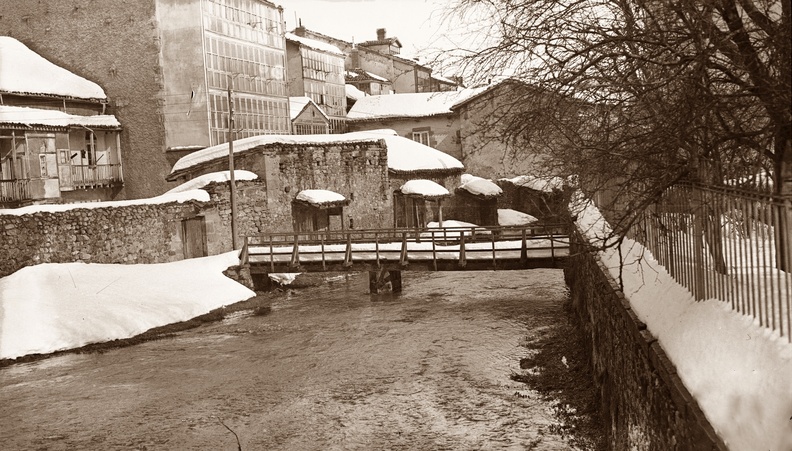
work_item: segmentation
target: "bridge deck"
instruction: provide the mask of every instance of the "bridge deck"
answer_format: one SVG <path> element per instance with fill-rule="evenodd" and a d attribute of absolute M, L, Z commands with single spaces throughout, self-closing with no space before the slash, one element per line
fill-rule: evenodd
<path fill-rule="evenodd" d="M 448 271 L 498 269 L 557 268 L 563 265 L 569 253 L 569 238 L 559 226 L 529 227 L 496 227 L 450 228 L 417 231 L 404 229 L 330 231 L 303 233 L 276 233 L 253 237 L 246 237 L 241 255 L 243 263 L 249 263 L 252 273 L 384 270 L 399 270 Z"/>

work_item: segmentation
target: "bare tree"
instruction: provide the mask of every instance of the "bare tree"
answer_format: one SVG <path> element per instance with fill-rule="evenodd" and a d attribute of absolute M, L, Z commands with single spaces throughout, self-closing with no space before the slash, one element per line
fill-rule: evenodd
<path fill-rule="evenodd" d="M 764 171 L 772 177 L 774 193 L 792 199 L 792 167 L 790 95 L 790 0 L 710 0 L 696 3 L 680 0 L 575 0 L 561 3 L 554 0 L 457 0 L 446 17 L 462 17 L 482 35 L 483 48 L 458 51 L 455 65 L 465 69 L 468 80 L 502 75 L 531 84 L 561 97 L 591 105 L 585 114 L 568 115 L 570 102 L 553 101 L 542 105 L 542 110 L 524 107 L 537 102 L 515 95 L 516 108 L 496 120 L 506 126 L 504 136 L 511 140 L 539 139 L 535 130 L 542 130 L 541 136 L 554 136 L 552 145 L 546 145 L 548 168 L 559 174 L 578 174 L 583 187 L 596 194 L 610 193 L 612 220 L 625 227 L 666 187 L 684 179 L 716 185 Z M 789 237 L 781 237 L 781 252 Z M 512 146 L 517 151 L 531 147 Z"/>

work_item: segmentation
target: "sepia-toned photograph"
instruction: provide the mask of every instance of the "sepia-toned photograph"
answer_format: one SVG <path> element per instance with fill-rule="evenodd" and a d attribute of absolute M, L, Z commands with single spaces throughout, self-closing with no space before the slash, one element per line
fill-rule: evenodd
<path fill-rule="evenodd" d="M 454 451 L 500 450 L 575 451 L 792 451 L 792 4 L 787 0 L 136 0 L 0 0 L 0 450 Z"/>

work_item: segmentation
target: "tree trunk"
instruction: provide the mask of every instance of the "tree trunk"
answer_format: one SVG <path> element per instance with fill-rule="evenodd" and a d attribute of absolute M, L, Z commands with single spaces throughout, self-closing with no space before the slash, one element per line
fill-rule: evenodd
<path fill-rule="evenodd" d="M 792 138 L 791 140 L 788 125 L 786 136 L 780 136 L 776 138 L 775 154 L 779 156 L 776 160 L 774 187 L 774 193 L 782 200 L 783 204 L 777 208 L 777 225 L 775 229 L 776 267 L 781 270 L 792 273 Z"/>

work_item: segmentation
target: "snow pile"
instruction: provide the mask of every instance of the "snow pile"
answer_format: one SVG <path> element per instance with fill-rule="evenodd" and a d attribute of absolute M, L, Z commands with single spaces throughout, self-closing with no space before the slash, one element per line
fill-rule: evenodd
<path fill-rule="evenodd" d="M 165 193 L 166 194 L 180 193 L 188 191 L 200 189 L 213 182 L 226 182 L 230 180 L 230 171 L 222 171 L 205 174 L 190 180 L 175 187 Z M 235 181 L 246 180 L 248 181 L 258 179 L 258 176 L 254 173 L 244 170 L 235 170 L 234 175 Z"/>
<path fill-rule="evenodd" d="M 442 197 L 450 195 L 449 191 L 444 187 L 431 180 L 419 179 L 411 180 L 402 185 L 400 189 L 403 194 L 408 195 L 416 195 L 426 197 Z"/>
<path fill-rule="evenodd" d="M 122 207 L 136 205 L 151 205 L 178 202 L 180 203 L 193 200 L 206 202 L 210 200 L 209 194 L 205 191 L 201 190 L 190 190 L 190 191 L 167 193 L 156 197 L 121 201 L 109 201 L 65 204 L 34 205 L 13 209 L 0 209 L 0 215 L 13 215 L 18 216 L 40 212 L 60 212 L 75 209 L 94 209 L 99 208 Z"/>
<path fill-rule="evenodd" d="M 13 124 L 19 124 L 31 126 L 41 126 L 64 127 L 74 126 L 93 127 L 102 127 L 117 128 L 121 125 L 114 115 L 101 115 L 85 116 L 68 114 L 63 111 L 23 107 L 0 105 L 0 123 Z"/>
<path fill-rule="evenodd" d="M 380 138 L 385 140 L 388 151 L 388 169 L 396 171 L 409 172 L 425 170 L 439 170 L 456 169 L 460 170 L 464 169 L 463 164 L 455 158 L 445 153 L 417 142 L 410 139 L 399 136 L 380 136 Z M 365 132 L 356 132 L 362 136 L 368 135 Z M 369 134 L 368 136 L 378 136 Z"/>
<path fill-rule="evenodd" d="M 345 84 L 345 91 L 346 97 L 357 101 L 369 95 L 365 93 L 365 92 L 359 89 L 355 86 L 350 84 Z"/>
<path fill-rule="evenodd" d="M 106 94 L 99 85 L 75 74 L 45 59 L 16 39 L 6 36 L 0 36 L 0 67 L 0 91 L 7 92 L 44 94 L 85 99 L 106 99 Z"/>
<path fill-rule="evenodd" d="M 564 181 L 561 177 L 551 177 L 547 178 L 541 177 L 523 175 L 509 179 L 500 179 L 503 180 L 508 181 L 518 186 L 523 186 L 537 191 L 550 192 L 563 189 Z"/>
<path fill-rule="evenodd" d="M 297 118 L 301 114 L 308 104 L 313 104 L 320 112 L 325 119 L 329 120 L 328 116 L 325 113 L 312 99 L 306 96 L 297 96 L 295 97 L 289 97 L 290 119 L 293 120 Z"/>
<path fill-rule="evenodd" d="M 462 184 L 459 188 L 469 192 L 474 195 L 478 195 L 487 198 L 495 197 L 501 195 L 503 192 L 501 188 L 490 180 L 464 173 L 461 179 Z"/>
<path fill-rule="evenodd" d="M 498 209 L 498 224 L 501 226 L 523 226 L 538 221 L 538 219 L 528 214 L 511 209 Z"/>
<path fill-rule="evenodd" d="M 391 130 L 375 130 L 371 131 L 338 134 L 292 135 L 261 135 L 234 140 L 234 154 L 240 153 L 256 147 L 271 144 L 300 144 L 305 145 L 320 144 L 375 142 L 381 139 L 386 140 L 389 169 L 406 172 L 424 170 L 463 169 L 464 167 L 461 162 L 447 154 L 412 140 L 398 136 Z M 197 165 L 218 159 L 228 157 L 228 143 L 222 143 L 189 154 L 179 159 L 172 168 L 171 174 L 184 170 Z"/>
<path fill-rule="evenodd" d="M 400 117 L 426 117 L 452 113 L 451 107 L 455 104 L 479 91 L 474 89 L 466 89 L 457 91 L 415 93 L 406 93 L 389 95 L 369 96 L 358 100 L 348 113 L 347 118 L 353 120 L 365 120 Z"/>
<path fill-rule="evenodd" d="M 312 189 L 300 191 L 296 197 L 297 200 L 309 203 L 315 205 L 337 203 L 346 201 L 346 199 L 343 195 L 327 190 Z"/>
<path fill-rule="evenodd" d="M 311 48 L 315 50 L 318 50 L 326 52 L 331 53 L 345 57 L 345 54 L 337 47 L 327 43 L 320 41 L 308 38 L 302 37 L 288 31 L 285 35 L 286 39 L 293 41 Z"/>
<path fill-rule="evenodd" d="M 70 263 L 58 264 L 43 264 L 24 268 L 0 280 L 0 359 L 11 359 L 30 354 L 45 353 L 74 348 L 89 344 L 132 337 L 152 328 L 190 319 L 220 307 L 252 297 L 255 293 L 223 275 L 222 271 L 240 262 L 235 251 L 220 255 L 160 264 L 130 265 Z"/>
<path fill-rule="evenodd" d="M 682 381 L 697 400 L 716 431 L 732 450 L 792 450 L 792 346 L 776 332 L 760 326 L 756 320 L 732 310 L 728 304 L 714 299 L 697 302 L 688 290 L 676 282 L 644 247 L 627 238 L 621 247 L 625 262 L 621 276 L 624 284 L 624 292 L 635 312 L 659 342 L 674 364 Z M 578 225 L 592 237 L 606 237 L 609 227 L 595 207 L 589 205 L 579 214 Z M 619 251 L 613 248 L 601 253 L 601 258 L 615 278 L 619 278 Z"/>

